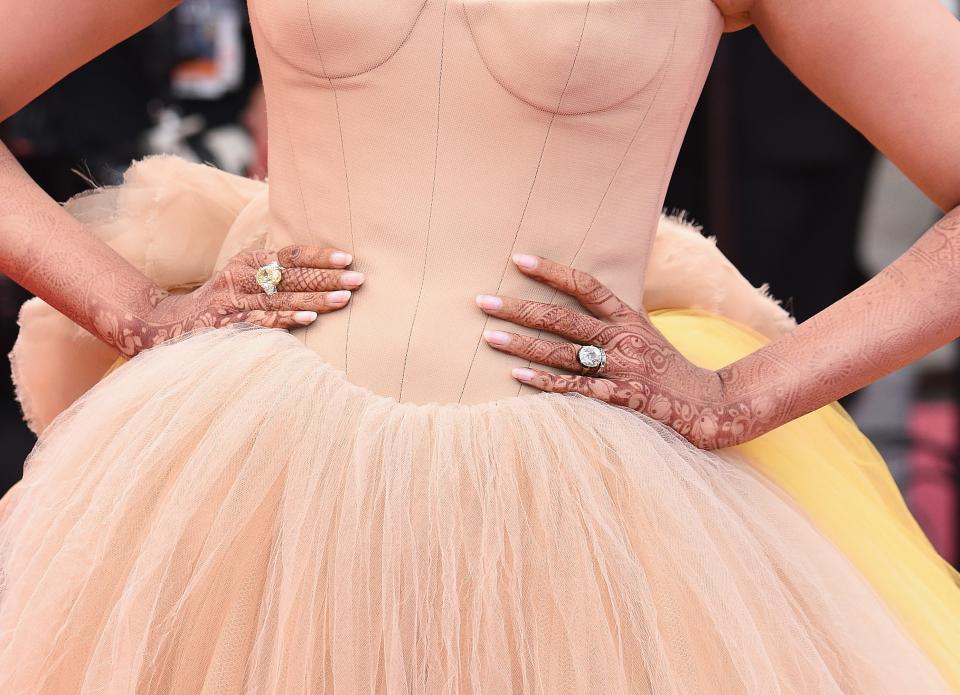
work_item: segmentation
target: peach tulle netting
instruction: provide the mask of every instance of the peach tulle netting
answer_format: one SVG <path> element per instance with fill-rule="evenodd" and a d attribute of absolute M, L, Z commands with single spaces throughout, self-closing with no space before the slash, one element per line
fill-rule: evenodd
<path fill-rule="evenodd" d="M 777 490 L 752 471 L 699 450 L 643 416 L 576 396 L 535 395 L 470 406 L 403 405 L 354 385 L 286 332 L 239 327 L 198 333 L 147 352 L 115 371 L 51 425 L 29 462 L 25 479 L 0 505 L 0 693 L 23 693 L 662 693 L 931 694 L 947 689 L 852 567 Z"/>

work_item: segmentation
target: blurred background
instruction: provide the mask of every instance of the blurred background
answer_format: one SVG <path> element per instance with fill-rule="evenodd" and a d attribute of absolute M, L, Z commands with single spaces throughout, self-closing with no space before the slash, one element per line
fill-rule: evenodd
<path fill-rule="evenodd" d="M 754 285 L 765 284 L 801 322 L 859 286 L 900 254 L 940 216 L 936 208 L 862 138 L 806 90 L 768 50 L 753 29 L 724 36 L 677 165 L 665 205 L 668 212 L 684 211 L 703 228 Z M 0 125 L 0 136 L 37 182 L 59 202 L 92 186 L 118 183 L 131 159 L 165 151 L 249 176 L 266 177 L 265 110 L 244 0 L 184 0 L 172 13 L 63 80 L 36 101 Z M 843 404 L 885 457 L 913 511 L 940 552 L 956 565 L 960 558 L 960 355 L 956 343 L 850 397 Z M 6 376 L 0 384 L 0 495 L 17 481 L 34 439 L 24 423 L 10 383 L 8 362 L 2 363 Z M 0 275 L 0 350 L 8 354 L 16 337 L 18 307 L 29 295 Z M 956 13 L 956 0 L 945 2 Z"/>

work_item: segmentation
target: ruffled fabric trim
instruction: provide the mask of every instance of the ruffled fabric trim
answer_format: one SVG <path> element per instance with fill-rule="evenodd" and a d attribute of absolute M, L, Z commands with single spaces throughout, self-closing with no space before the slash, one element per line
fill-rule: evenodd
<path fill-rule="evenodd" d="M 166 289 L 189 289 L 200 285 L 239 251 L 265 246 L 268 214 L 268 183 L 241 177 L 173 156 L 159 155 L 136 162 L 129 168 L 121 185 L 96 189 L 69 200 L 66 209 L 148 277 Z M 729 317 L 772 339 L 787 332 L 796 324 L 764 288 L 754 288 L 699 229 L 679 218 L 662 216 L 647 271 L 643 305 L 649 310 L 672 308 L 698 309 Z M 29 427 L 38 434 L 105 375 L 119 355 L 37 297 L 25 303 L 19 316 L 20 334 L 10 355 L 16 392 Z"/>
<path fill-rule="evenodd" d="M 25 694 L 310 693 L 601 693 L 843 695 L 947 694 L 950 690 L 864 578 L 778 487 L 749 467 L 695 448 L 675 433 L 638 413 L 575 395 L 538 394 L 470 405 L 404 405 L 354 384 L 288 333 L 245 326 L 193 332 L 123 365 L 55 422 L 34 452 L 24 480 L 0 508 L 0 627 L 0 692 Z"/>

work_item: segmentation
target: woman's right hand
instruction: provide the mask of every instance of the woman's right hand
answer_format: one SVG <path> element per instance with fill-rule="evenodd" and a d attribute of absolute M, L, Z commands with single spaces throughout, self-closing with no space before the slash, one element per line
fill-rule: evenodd
<path fill-rule="evenodd" d="M 364 274 L 346 269 L 352 261 L 350 254 L 333 249 L 302 245 L 291 245 L 274 252 L 260 250 L 243 252 L 235 256 L 203 285 L 188 294 L 173 294 L 157 288 L 150 298 L 150 308 L 145 315 L 127 315 L 120 321 L 113 312 L 99 312 L 94 321 L 98 333 L 128 357 L 199 328 L 217 328 L 236 323 L 248 323 L 273 328 L 291 328 L 309 325 L 321 314 L 341 309 L 350 301 L 351 292 L 364 282 Z M 276 293 L 269 295 L 256 283 L 257 269 L 275 261 L 284 269 Z"/>

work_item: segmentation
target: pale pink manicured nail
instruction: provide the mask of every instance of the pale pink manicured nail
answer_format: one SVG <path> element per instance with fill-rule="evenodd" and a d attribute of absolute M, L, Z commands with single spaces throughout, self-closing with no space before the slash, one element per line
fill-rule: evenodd
<path fill-rule="evenodd" d="M 528 368 L 516 368 L 512 370 L 512 376 L 518 380 L 524 382 L 528 382 L 532 380 L 535 376 L 535 372 Z"/>
<path fill-rule="evenodd" d="M 346 271 L 341 276 L 341 282 L 344 287 L 351 288 L 359 287 L 365 280 L 364 274 L 356 271 Z"/>
<path fill-rule="evenodd" d="M 351 298 L 351 292 L 346 290 L 339 290 L 328 294 L 328 303 L 332 305 L 341 305 L 346 303 Z"/>
<path fill-rule="evenodd" d="M 304 324 L 309 324 L 316 320 L 317 316 L 318 316 L 317 312 L 311 311 L 297 311 L 294 315 L 294 320 L 299 323 Z"/>
<path fill-rule="evenodd" d="M 352 261 L 352 257 L 350 254 L 343 252 L 335 252 L 330 255 L 330 261 L 332 265 L 339 266 L 345 266 L 349 265 Z"/>
<path fill-rule="evenodd" d="M 502 308 L 503 304 L 502 300 L 498 297 L 489 295 L 478 295 L 476 298 L 476 302 L 479 307 L 489 310 L 498 310 Z"/>
<path fill-rule="evenodd" d="M 510 343 L 511 337 L 508 333 L 500 331 L 492 331 L 488 330 L 483 332 L 483 336 L 489 344 L 500 347 L 504 347 Z"/>
<path fill-rule="evenodd" d="M 524 269 L 529 270 L 535 269 L 539 263 L 539 259 L 535 256 L 523 254 L 514 254 L 512 257 L 514 263 Z"/>

